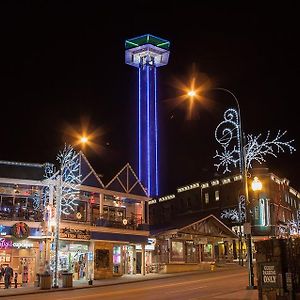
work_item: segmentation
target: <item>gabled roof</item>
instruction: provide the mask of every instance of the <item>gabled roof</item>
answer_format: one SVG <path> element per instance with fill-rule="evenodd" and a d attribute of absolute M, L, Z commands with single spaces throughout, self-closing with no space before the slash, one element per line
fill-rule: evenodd
<path fill-rule="evenodd" d="M 82 185 L 99 188 L 104 188 L 104 185 L 99 177 L 81 150 L 79 153 L 80 157 L 80 161 L 81 179 L 81 185 Z"/>
<path fill-rule="evenodd" d="M 203 236 L 224 237 L 237 238 L 236 234 L 228 227 L 216 217 L 212 214 L 211 214 L 198 220 L 182 226 L 182 225 L 178 224 L 178 226 L 169 226 L 169 228 L 153 231 L 153 235 L 161 235 L 171 233 L 169 232 L 176 233 L 180 233 L 198 235 Z M 181 223 L 183 222 L 178 222 Z"/>
<path fill-rule="evenodd" d="M 146 191 L 145 189 L 139 180 L 129 163 L 127 163 L 115 176 L 105 187 L 107 189 L 118 192 L 137 195 L 142 196 L 148 196 Z"/>

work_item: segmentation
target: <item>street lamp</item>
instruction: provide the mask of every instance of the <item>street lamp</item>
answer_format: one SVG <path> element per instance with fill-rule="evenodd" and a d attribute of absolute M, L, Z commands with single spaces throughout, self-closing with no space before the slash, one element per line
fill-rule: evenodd
<path fill-rule="evenodd" d="M 251 226 L 251 222 L 249 204 L 250 204 L 249 200 L 248 189 L 247 174 L 246 163 L 244 143 L 244 138 L 242 128 L 241 114 L 240 107 L 237 97 L 229 90 L 225 88 L 218 87 L 213 89 L 218 90 L 224 91 L 230 94 L 234 99 L 236 103 L 238 116 L 238 123 L 237 121 L 238 129 L 238 133 L 237 137 L 239 150 L 240 166 L 240 171 L 242 175 L 243 187 L 244 192 L 245 196 L 246 216 L 246 223 L 244 223 L 244 231 L 246 235 L 247 241 L 247 246 L 248 268 L 248 284 L 247 289 L 255 289 L 254 280 L 253 264 L 252 255 L 252 247 Z"/>
<path fill-rule="evenodd" d="M 253 179 L 252 183 L 251 187 L 252 185 L 252 189 L 254 192 L 262 190 L 262 184 L 260 180 L 259 181 L 258 177 L 255 176 Z"/>
<path fill-rule="evenodd" d="M 88 137 L 84 136 L 83 136 L 81 137 L 80 138 L 80 143 L 84 145 L 89 141 Z"/>

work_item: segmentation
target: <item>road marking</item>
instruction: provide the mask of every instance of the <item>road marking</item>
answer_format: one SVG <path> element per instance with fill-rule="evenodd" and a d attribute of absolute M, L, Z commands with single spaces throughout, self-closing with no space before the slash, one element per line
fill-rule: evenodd
<path fill-rule="evenodd" d="M 207 282 L 212 281 L 224 278 L 236 277 L 240 276 L 239 272 L 238 274 L 229 275 L 225 274 L 222 276 L 215 277 L 209 278 L 205 278 L 189 281 L 170 283 L 171 284 L 155 285 L 155 290 L 156 289 L 157 289 L 174 286 L 185 285 L 194 284 L 192 283 Z M 123 289 L 119 291 L 99 292 L 101 293 L 99 293 L 87 295 L 68 297 L 69 298 L 59 298 L 56 300 L 72 300 L 77 299 L 92 298 L 96 298 L 100 296 L 110 296 L 115 295 L 124 294 L 124 290 Z M 126 292 L 131 293 L 143 291 L 152 290 L 154 287 L 152 286 L 148 286 L 150 287 L 136 288 L 130 288 L 126 289 Z M 106 288 L 109 286 L 99 286 L 99 288 Z M 134 282 L 137 283 L 139 282 Z"/>
<path fill-rule="evenodd" d="M 202 289 L 207 287 L 209 286 L 202 286 L 193 288 L 186 289 L 182 289 L 174 291 L 166 292 L 166 294 L 169 294 L 181 292 L 191 291 L 193 290 Z"/>

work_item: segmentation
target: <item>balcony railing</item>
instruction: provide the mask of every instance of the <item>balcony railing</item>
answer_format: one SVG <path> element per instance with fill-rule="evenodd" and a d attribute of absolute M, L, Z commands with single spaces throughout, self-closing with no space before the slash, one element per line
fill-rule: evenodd
<path fill-rule="evenodd" d="M 117 218 L 108 218 L 107 215 L 104 215 L 99 218 L 93 221 L 92 220 L 92 225 L 97 226 L 111 227 L 116 228 L 132 230 L 149 230 L 149 226 L 148 224 L 144 224 L 142 223 L 142 219 L 141 217 L 137 217 Z"/>

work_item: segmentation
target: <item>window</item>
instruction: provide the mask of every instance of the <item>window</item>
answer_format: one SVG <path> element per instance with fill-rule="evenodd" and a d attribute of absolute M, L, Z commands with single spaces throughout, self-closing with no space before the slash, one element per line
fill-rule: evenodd
<path fill-rule="evenodd" d="M 172 261 L 183 261 L 184 259 L 184 246 L 182 241 L 172 241 L 171 246 L 171 253 Z"/>
<path fill-rule="evenodd" d="M 205 204 L 208 204 L 209 202 L 209 193 L 205 193 Z"/>
<path fill-rule="evenodd" d="M 220 197 L 219 199 L 219 192 L 217 189 L 215 192 L 215 201 L 219 201 Z"/>

